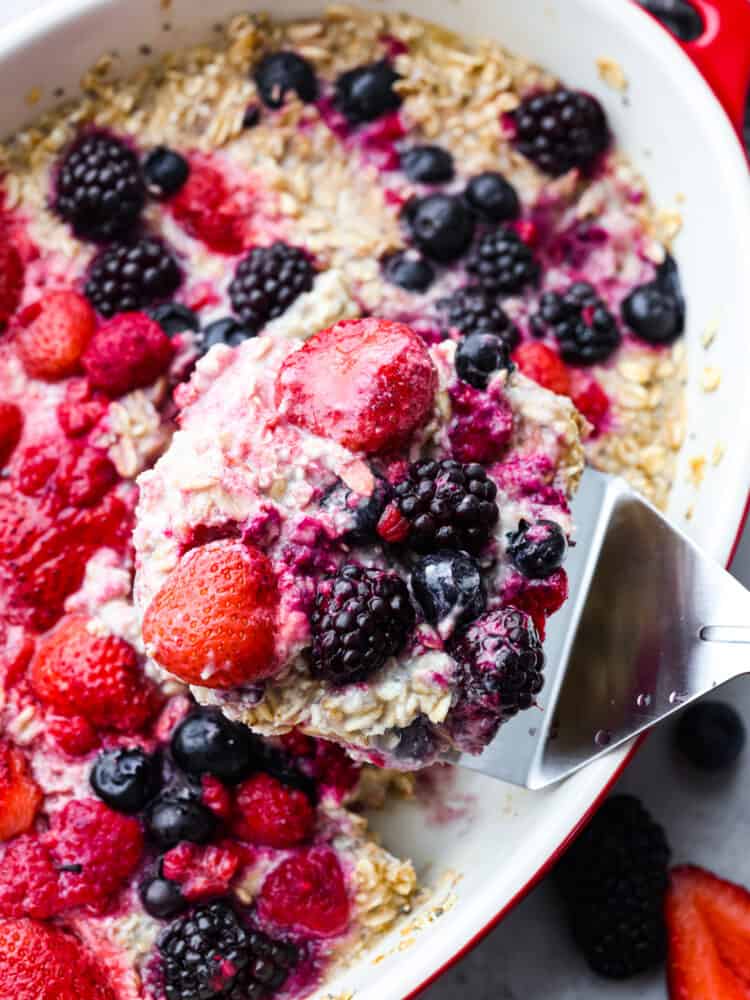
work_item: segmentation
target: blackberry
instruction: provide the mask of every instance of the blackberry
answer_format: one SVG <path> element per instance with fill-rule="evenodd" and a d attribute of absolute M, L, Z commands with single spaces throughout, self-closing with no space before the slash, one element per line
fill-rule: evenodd
<path fill-rule="evenodd" d="M 548 292 L 542 295 L 537 318 L 552 332 L 559 343 L 561 356 L 566 363 L 577 365 L 589 365 L 606 360 L 618 347 L 621 339 L 616 320 L 590 284 L 583 282 L 576 282 L 563 294 Z"/>
<path fill-rule="evenodd" d="M 159 778 L 156 760 L 138 748 L 127 749 L 117 748 L 102 751 L 97 757 L 91 772 L 90 779 L 91 786 L 98 797 L 114 810 L 128 814 L 133 814 L 142 810 L 159 789 Z"/>
<path fill-rule="evenodd" d="M 454 744 L 466 753 L 479 753 L 495 735 L 500 724 L 533 705 L 543 685 L 544 656 L 541 643 L 531 619 L 527 614 L 511 607 L 487 613 L 477 619 L 450 644 L 450 651 L 458 666 L 457 694 L 445 722 Z"/>
<path fill-rule="evenodd" d="M 549 175 L 558 176 L 576 167 L 588 171 L 610 143 L 610 135 L 605 114 L 599 102 L 591 95 L 578 91 L 559 89 L 554 91 L 535 95 L 523 101 L 513 116 L 516 128 L 515 144 L 518 150 Z"/>
<path fill-rule="evenodd" d="M 745 728 L 741 717 L 731 705 L 714 701 L 701 701 L 686 709 L 680 716 L 675 729 L 675 743 L 677 748 L 690 763 L 703 771 L 718 771 L 732 766 L 744 748 L 746 740 Z"/>
<path fill-rule="evenodd" d="M 381 60 L 376 62 L 360 66 L 341 74 L 335 82 L 335 104 L 338 109 L 351 124 L 358 124 L 372 121 L 388 112 L 397 110 L 401 104 L 401 97 L 394 89 L 394 85 L 400 78 L 387 60 Z"/>
<path fill-rule="evenodd" d="M 421 252 L 430 258 L 442 263 L 454 261 L 464 254 L 471 244 L 475 227 L 475 220 L 462 199 L 454 195 L 436 193 L 421 197 L 413 197 L 402 207 L 401 216 L 408 235 Z"/>
<path fill-rule="evenodd" d="M 479 332 L 468 335 L 459 343 L 455 356 L 456 372 L 460 379 L 478 389 L 486 389 L 490 378 L 496 371 L 512 369 L 512 364 L 506 343 L 492 332 Z"/>
<path fill-rule="evenodd" d="M 172 295 L 181 282 L 180 268 L 166 245 L 161 240 L 151 237 L 145 237 L 132 244 L 117 244 L 100 251 L 93 259 L 85 285 L 85 294 L 99 313 L 108 318 L 119 312 L 138 311 Z"/>
<path fill-rule="evenodd" d="M 530 248 L 513 229 L 501 228 L 483 235 L 467 258 L 466 266 L 467 270 L 488 294 L 514 294 L 519 292 L 527 285 L 537 283 L 540 272 L 540 268 Z"/>
<path fill-rule="evenodd" d="M 312 659 L 314 672 L 336 684 L 344 684 L 363 680 L 383 666 L 389 657 L 398 653 L 405 643 L 414 625 L 414 614 L 405 582 L 395 573 L 346 563 L 334 576 L 323 579 L 318 585 L 311 620 L 313 642 Z"/>
<path fill-rule="evenodd" d="M 281 315 L 299 295 L 312 289 L 315 272 L 312 264 L 305 251 L 277 240 L 271 247 L 255 247 L 239 262 L 229 289 L 233 310 L 242 321 L 245 327 L 253 332 L 258 332 L 268 321 Z"/>
<path fill-rule="evenodd" d="M 261 60 L 255 70 L 254 77 L 258 91 L 264 104 L 273 109 L 281 108 L 288 92 L 295 93 L 303 103 L 313 103 L 318 97 L 318 83 L 314 68 L 311 63 L 296 53 L 289 50 L 266 54 Z"/>
<path fill-rule="evenodd" d="M 496 299 L 479 288 L 473 287 L 464 287 L 457 290 L 449 297 L 438 301 L 437 306 L 444 315 L 448 326 L 458 329 L 462 334 L 485 332 L 494 333 L 504 341 L 509 350 L 513 350 L 521 339 L 517 329 Z"/>
<path fill-rule="evenodd" d="M 531 579 L 543 579 L 551 575 L 562 564 L 567 548 L 567 540 L 560 526 L 555 522 L 544 519 L 537 520 L 533 525 L 521 519 L 517 531 L 509 535 L 507 551 L 512 562 L 523 575 Z"/>
<path fill-rule="evenodd" d="M 395 501 L 401 514 L 410 525 L 405 541 L 412 549 L 424 553 L 443 549 L 460 550 L 476 553 L 489 541 L 499 516 L 496 500 L 497 488 L 482 466 L 476 463 L 463 464 L 450 458 L 441 461 L 421 460 L 410 465 L 408 477 L 394 486 Z"/>
<path fill-rule="evenodd" d="M 409 148 L 400 154 L 400 166 L 403 171 L 412 182 L 433 184 L 450 181 L 454 175 L 454 164 L 452 155 L 442 147 L 433 145 L 422 145 Z"/>
<path fill-rule="evenodd" d="M 385 257 L 382 262 L 382 270 L 384 278 L 389 282 L 403 288 L 408 291 L 425 292 L 435 279 L 435 268 L 415 251 L 409 251 L 398 251 Z"/>
<path fill-rule="evenodd" d="M 173 196 L 183 187 L 189 176 L 190 168 L 188 161 L 180 154 L 164 146 L 157 146 L 148 153 L 143 163 L 143 171 L 149 191 L 152 195 L 158 198 L 165 198 Z"/>
<path fill-rule="evenodd" d="M 479 174 L 470 179 L 465 190 L 464 196 L 470 207 L 482 221 L 495 223 L 515 220 L 519 216 L 521 208 L 519 199 L 515 189 L 500 172 L 488 171 Z"/>
<path fill-rule="evenodd" d="M 439 627 L 443 637 L 482 614 L 486 605 L 486 594 L 478 562 L 466 553 L 445 551 L 426 555 L 418 560 L 412 572 L 411 579 L 412 592 L 423 611 L 426 621 Z"/>
<path fill-rule="evenodd" d="M 59 216 L 70 223 L 77 237 L 102 242 L 122 237 L 134 229 L 138 223 L 145 201 L 145 188 L 137 155 L 125 142 L 105 131 L 93 130 L 83 134 L 75 141 L 64 156 L 57 176 L 54 207 Z"/>
<path fill-rule="evenodd" d="M 222 1000 L 267 1000 L 283 986 L 298 958 L 297 948 L 288 943 L 274 940 L 259 931 L 250 929 L 247 933 L 247 946 L 250 958 L 246 967 L 240 971 L 234 983 L 222 996 Z"/>
<path fill-rule="evenodd" d="M 664 897 L 668 882 L 667 868 L 670 852 L 663 830 L 651 817 L 637 799 L 625 794 L 608 799 L 556 868 L 555 878 L 563 898 L 573 936 L 594 972 L 609 978 L 622 979 L 643 972 L 661 962 L 665 956 L 667 939 L 663 915 Z"/>

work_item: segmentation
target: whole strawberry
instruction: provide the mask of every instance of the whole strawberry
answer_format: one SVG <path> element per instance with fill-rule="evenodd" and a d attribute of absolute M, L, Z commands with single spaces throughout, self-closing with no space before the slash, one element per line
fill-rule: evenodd
<path fill-rule="evenodd" d="M 18 352 L 27 373 L 33 377 L 53 381 L 63 379 L 79 370 L 81 357 L 94 332 L 96 321 L 94 311 L 86 299 L 75 291 L 65 290 L 46 293 L 44 297 L 23 310 L 19 317 L 16 338 Z"/>
<path fill-rule="evenodd" d="M 0 841 L 4 841 L 26 831 L 31 827 L 42 799 L 41 791 L 31 775 L 25 758 L 21 750 L 4 740 L 0 740 Z"/>
<path fill-rule="evenodd" d="M 112 397 L 120 396 L 135 389 L 145 387 L 153 382 L 169 368 L 175 348 L 159 324 L 144 313 L 130 312 L 118 314 L 103 324 L 92 338 L 82 358 L 82 363 L 93 389 L 98 389 Z"/>
<path fill-rule="evenodd" d="M 315 824 L 315 813 L 305 792 L 287 786 L 268 774 L 258 773 L 240 784 L 236 790 L 234 817 L 231 824 L 233 833 L 241 839 L 253 844 L 283 848 L 297 846 L 310 838 Z"/>

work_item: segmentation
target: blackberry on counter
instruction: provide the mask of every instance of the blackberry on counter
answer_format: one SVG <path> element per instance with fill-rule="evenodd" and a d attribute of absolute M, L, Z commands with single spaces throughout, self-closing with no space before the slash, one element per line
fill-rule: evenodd
<path fill-rule="evenodd" d="M 392 252 L 382 260 L 382 270 L 385 280 L 408 291 L 417 292 L 425 292 L 435 279 L 435 270 L 432 264 L 413 250 Z"/>
<path fill-rule="evenodd" d="M 112 809 L 127 814 L 133 814 L 139 812 L 157 792 L 159 787 L 159 769 L 156 759 L 138 748 L 127 749 L 117 748 L 102 751 L 96 758 L 90 776 L 90 783 L 96 795 Z"/>
<path fill-rule="evenodd" d="M 513 350 L 518 344 L 520 337 L 517 329 L 496 299 L 479 288 L 470 286 L 457 289 L 451 296 L 438 301 L 437 306 L 443 315 L 448 326 L 458 329 L 462 334 L 482 332 L 494 333 L 503 340 L 509 350 Z"/>
<path fill-rule="evenodd" d="M 483 235 L 467 257 L 466 268 L 485 292 L 495 295 L 501 294 L 508 295 L 518 293 L 527 285 L 534 284 L 539 280 L 540 268 L 531 249 L 512 228 L 501 228 Z"/>
<path fill-rule="evenodd" d="M 515 220 L 519 216 L 521 209 L 520 203 L 516 190 L 501 173 L 494 171 L 487 171 L 470 178 L 464 193 L 465 198 L 470 207 L 482 221 L 495 223 Z"/>
<path fill-rule="evenodd" d="M 621 339 L 616 320 L 590 284 L 583 282 L 576 282 L 563 294 L 548 292 L 543 294 L 540 300 L 538 317 L 554 335 L 560 346 L 560 353 L 565 362 L 575 365 L 589 365 L 606 360 L 618 347 Z"/>
<path fill-rule="evenodd" d="M 575 167 L 588 170 L 609 145 L 610 135 L 605 114 L 597 99 L 583 92 L 559 89 L 554 91 L 535 95 L 523 101 L 513 115 L 516 129 L 515 145 L 517 149 L 545 172 L 557 177 Z"/>
<path fill-rule="evenodd" d="M 408 477 L 394 485 L 395 502 L 409 526 L 405 541 L 410 548 L 423 553 L 444 549 L 464 550 L 470 553 L 477 553 L 490 539 L 499 516 L 496 500 L 497 488 L 482 466 L 476 463 L 464 464 L 451 459 L 436 461 L 425 459 L 410 465 Z"/>
<path fill-rule="evenodd" d="M 394 84 L 401 78 L 386 59 L 360 66 L 345 72 L 338 77 L 335 83 L 335 105 L 350 123 L 358 124 L 372 121 L 388 112 L 397 110 L 401 106 L 402 98 L 394 89 Z"/>
<path fill-rule="evenodd" d="M 70 223 L 76 236 L 85 239 L 103 242 L 124 236 L 137 226 L 145 201 L 145 188 L 137 155 L 129 145 L 106 131 L 92 130 L 81 135 L 64 155 L 56 180 L 54 207 L 58 215 Z"/>
<path fill-rule="evenodd" d="M 260 61 L 253 74 L 258 91 L 264 104 L 273 109 L 280 108 L 289 92 L 295 93 L 302 102 L 313 103 L 318 98 L 318 83 L 314 68 L 311 63 L 293 51 L 281 51 L 265 55 Z"/>
<path fill-rule="evenodd" d="M 181 273 L 178 264 L 165 243 L 155 237 L 145 237 L 134 243 L 117 244 L 102 250 L 95 256 L 90 267 L 84 291 L 94 307 L 101 315 L 108 318 L 120 312 L 139 311 L 173 294 L 181 282 Z"/>
<path fill-rule="evenodd" d="M 268 247 L 254 247 L 238 264 L 232 281 L 229 287 L 229 294 L 233 309 L 247 329 L 256 333 L 269 321 L 281 315 L 299 295 L 310 290 L 313 284 L 315 271 L 307 254 L 299 248 L 278 241 Z"/>
<path fill-rule="evenodd" d="M 468 250 L 474 235 L 475 219 L 463 200 L 458 196 L 440 193 L 436 193 L 421 197 L 413 197 L 402 207 L 401 216 L 408 235 L 421 252 L 433 260 L 444 263 L 456 260 Z"/>
<path fill-rule="evenodd" d="M 313 672 L 335 684 L 345 684 L 363 680 L 383 666 L 388 658 L 398 653 L 405 643 L 414 625 L 414 614 L 406 585 L 396 573 L 362 567 L 355 564 L 346 564 L 334 575 L 321 580 L 318 585 L 311 619 Z"/>
<path fill-rule="evenodd" d="M 551 575 L 562 564 L 567 548 L 567 540 L 560 526 L 555 522 L 543 519 L 530 524 L 522 518 L 515 533 L 509 534 L 507 552 L 512 562 L 523 575 L 530 579 L 543 579 Z"/>
<path fill-rule="evenodd" d="M 667 940 L 663 914 L 664 897 L 668 882 L 667 868 L 670 852 L 663 829 L 655 822 L 637 799 L 627 794 L 608 799 L 557 866 L 555 876 L 565 904 L 572 933 L 592 969 L 606 978 L 623 979 L 655 967 L 665 957 Z"/>
<path fill-rule="evenodd" d="M 461 340 L 455 353 L 455 369 L 460 379 L 480 390 L 486 389 L 490 378 L 494 373 L 503 369 L 509 370 L 513 367 L 506 343 L 493 332 L 480 332 L 470 334 Z"/>
<path fill-rule="evenodd" d="M 444 148 L 434 145 L 413 146 L 400 154 L 400 166 L 402 170 L 412 182 L 433 184 L 450 181 L 454 175 L 454 164 L 452 155 Z"/>

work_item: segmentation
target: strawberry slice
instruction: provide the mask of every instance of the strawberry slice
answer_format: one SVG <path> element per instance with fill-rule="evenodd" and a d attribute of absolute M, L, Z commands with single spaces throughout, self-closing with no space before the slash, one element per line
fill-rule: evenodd
<path fill-rule="evenodd" d="M 0 744 L 0 841 L 4 841 L 26 831 L 31 827 L 42 799 L 42 792 L 30 773 L 24 756 L 19 749 L 2 740 Z"/>
<path fill-rule="evenodd" d="M 568 395 L 570 391 L 570 379 L 568 370 L 559 356 L 553 349 L 542 343 L 531 341 L 520 345 L 513 354 L 513 359 L 523 374 L 537 383 L 544 388 L 561 395 Z"/>
<path fill-rule="evenodd" d="M 671 1000 L 750 1000 L 750 892 L 703 869 L 691 866 L 682 866 L 673 869 L 666 901 L 666 917 L 669 933 L 669 960 L 668 979 Z"/>

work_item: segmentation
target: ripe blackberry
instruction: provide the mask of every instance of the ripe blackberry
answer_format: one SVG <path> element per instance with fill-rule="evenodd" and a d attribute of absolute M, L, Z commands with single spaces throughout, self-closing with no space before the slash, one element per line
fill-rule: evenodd
<path fill-rule="evenodd" d="M 145 188 L 137 155 L 126 143 L 105 131 L 93 130 L 83 134 L 74 142 L 64 156 L 57 176 L 54 206 L 57 213 L 71 225 L 76 236 L 96 241 L 106 241 L 124 236 L 136 226 L 145 202 Z"/>
<path fill-rule="evenodd" d="M 621 339 L 616 320 L 590 284 L 583 282 L 576 282 L 563 294 L 548 292 L 542 295 L 537 319 L 553 333 L 559 344 L 561 356 L 566 363 L 578 365 L 588 365 L 606 360 L 619 345 Z"/>
<path fill-rule="evenodd" d="M 463 464 L 450 458 L 441 461 L 421 460 L 410 465 L 408 477 L 394 486 L 395 503 L 409 527 L 405 539 L 409 546 L 420 553 L 446 549 L 477 553 L 490 538 L 499 515 L 496 499 L 497 488 L 482 466 L 476 463 Z"/>
<path fill-rule="evenodd" d="M 467 258 L 466 269 L 473 276 L 484 291 L 490 294 L 514 294 L 520 292 L 527 284 L 536 284 L 540 272 L 540 268 L 530 248 L 513 229 L 501 228 L 483 235 Z"/>
<path fill-rule="evenodd" d="M 99 313 L 108 318 L 119 312 L 139 311 L 161 300 L 168 299 L 182 282 L 180 268 L 165 243 L 155 237 L 145 237 L 132 244 L 117 244 L 100 251 L 93 259 L 85 286 L 85 294 Z"/>
<path fill-rule="evenodd" d="M 636 798 L 620 794 L 608 800 L 563 858 L 556 869 L 556 879 L 565 903 L 573 936 L 594 971 L 608 978 L 623 979 L 658 965 L 666 953 L 666 934 L 663 915 L 664 897 L 668 881 L 667 868 L 670 852 L 663 830 L 651 817 Z"/>
<path fill-rule="evenodd" d="M 592 96 L 582 92 L 559 89 L 548 93 L 538 94 L 523 101 L 513 116 L 516 128 L 515 145 L 519 151 L 547 173 L 557 177 L 575 167 L 588 170 L 609 144 L 610 135 L 605 114 L 599 102 Z"/>
<path fill-rule="evenodd" d="M 312 264 L 305 251 L 277 240 L 271 247 L 255 247 L 239 262 L 229 289 L 233 310 L 249 330 L 257 332 L 270 320 L 282 314 L 300 294 L 312 288 L 315 272 Z"/>
<path fill-rule="evenodd" d="M 250 957 L 248 964 L 238 975 L 233 985 L 222 996 L 222 1000 L 270 1000 L 271 996 L 281 989 L 298 957 L 297 949 L 291 944 L 274 940 L 257 930 L 248 930 L 247 934 Z"/>
<path fill-rule="evenodd" d="M 465 287 L 457 290 L 450 296 L 438 301 L 437 306 L 444 316 L 448 326 L 458 329 L 462 334 L 470 334 L 480 332 L 494 333 L 503 340 L 509 350 L 513 350 L 518 344 L 520 337 L 517 329 L 495 298 L 485 292 L 481 288 Z"/>
<path fill-rule="evenodd" d="M 363 680 L 384 665 L 387 659 L 402 648 L 414 624 L 414 614 L 406 585 L 397 574 L 346 563 L 334 576 L 323 579 L 318 585 L 311 620 L 313 642 L 312 649 L 313 671 L 336 685 Z"/>

